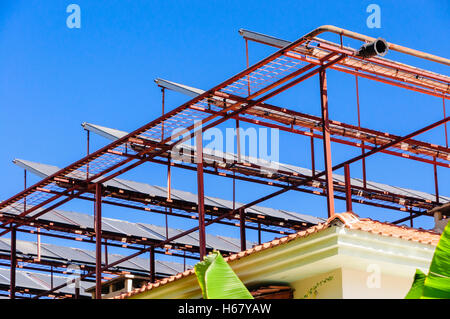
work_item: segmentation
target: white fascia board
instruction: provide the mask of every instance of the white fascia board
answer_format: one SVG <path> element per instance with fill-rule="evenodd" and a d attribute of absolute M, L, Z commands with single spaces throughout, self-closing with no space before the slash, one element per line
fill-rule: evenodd
<path fill-rule="evenodd" d="M 376 234 L 360 230 L 354 230 L 346 228 L 341 228 L 339 232 L 339 255 L 345 256 L 344 260 L 349 266 L 357 268 L 358 265 L 354 263 L 355 258 L 361 260 L 376 264 L 376 263 L 395 266 L 390 269 L 394 275 L 402 275 L 402 269 L 408 268 L 421 269 L 427 271 L 431 262 L 436 246 L 417 242 L 399 238 Z"/>
<path fill-rule="evenodd" d="M 294 272 L 300 277 L 310 276 L 312 273 L 303 273 L 302 269 L 319 269 L 323 272 L 328 271 L 342 267 L 357 268 L 365 269 L 368 264 L 379 264 L 384 266 L 383 271 L 396 275 L 407 275 L 417 268 L 427 271 L 435 250 L 435 246 L 367 232 L 334 226 L 302 238 L 298 238 L 292 241 L 248 256 L 230 263 L 233 269 L 244 278 L 251 281 L 257 279 L 273 277 L 284 272 Z"/>
<path fill-rule="evenodd" d="M 281 244 L 259 252 L 255 252 L 244 258 L 229 262 L 231 267 L 246 284 L 259 281 L 270 280 L 279 280 L 280 277 L 286 278 L 295 276 L 295 280 L 310 276 L 311 272 L 302 272 L 301 269 L 312 264 L 317 264 L 338 254 L 338 235 L 336 227 L 331 227 L 302 238 L 298 238 L 284 244 Z M 315 267 L 314 271 L 325 272 L 328 268 L 328 264 L 326 270 L 321 267 Z M 332 265 L 330 269 L 339 268 Z"/>

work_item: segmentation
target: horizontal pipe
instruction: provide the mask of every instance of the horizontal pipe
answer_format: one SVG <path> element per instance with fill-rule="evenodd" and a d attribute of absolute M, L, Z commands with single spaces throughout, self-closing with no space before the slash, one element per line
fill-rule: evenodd
<path fill-rule="evenodd" d="M 354 71 L 337 65 L 330 68 L 343 72 L 354 74 L 356 73 L 361 76 L 388 84 L 393 85 L 434 96 L 449 99 L 450 97 L 447 93 L 449 89 L 450 78 L 444 75 L 416 68 L 402 63 L 381 58 L 372 57 L 364 60 L 387 66 L 390 69 L 398 70 L 414 75 L 414 78 L 409 78 L 406 82 L 403 76 L 399 75 L 399 78 L 395 78 L 391 75 L 381 74 L 377 71 L 371 70 L 373 74 L 381 75 L 381 77 L 375 76 L 358 71 L 364 71 L 363 63 L 360 68 L 353 66 L 358 70 Z M 280 48 L 291 42 L 247 30 L 241 30 L 240 33 L 245 39 L 272 46 Z M 315 40 L 320 41 L 319 46 L 326 49 L 345 54 L 357 58 L 356 54 L 353 48 L 339 47 L 338 45 L 328 41 L 316 38 Z M 303 58 L 302 56 L 286 51 L 285 55 L 289 57 L 301 60 L 305 62 L 320 64 L 319 62 L 307 57 Z M 434 81 L 436 85 L 439 84 L 439 87 L 432 86 L 427 82 L 417 82 L 415 77 L 425 77 Z M 302 54 L 309 55 L 308 48 L 302 48 L 302 50 L 297 50 Z M 350 66 L 344 63 L 343 66 Z M 389 80 L 394 78 L 397 81 Z M 414 84 L 409 86 L 407 83 Z"/>
<path fill-rule="evenodd" d="M 368 36 L 358 33 L 341 28 L 331 25 L 322 25 L 302 37 L 308 39 L 312 39 L 318 35 L 323 34 L 321 33 L 329 32 L 365 42 L 371 42 L 376 40 L 376 38 Z M 389 49 L 395 51 L 431 61 L 450 66 L 450 59 L 445 58 L 424 52 L 388 42 Z M 283 47 L 287 45 L 285 41 L 279 39 L 254 32 L 242 29 L 240 29 L 239 32 L 243 37 L 247 33 L 252 33 L 256 35 L 269 37 L 279 42 Z"/>

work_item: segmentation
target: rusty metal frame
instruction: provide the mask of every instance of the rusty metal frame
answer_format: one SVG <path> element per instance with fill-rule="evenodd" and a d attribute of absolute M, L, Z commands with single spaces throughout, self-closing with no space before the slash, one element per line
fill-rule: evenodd
<path fill-rule="evenodd" d="M 291 190 L 299 190 L 301 186 L 325 176 L 326 193 L 329 217 L 334 214 L 334 185 L 331 172 L 345 167 L 345 180 L 344 187 L 347 209 L 351 211 L 352 195 L 349 165 L 376 153 L 383 152 L 424 132 L 444 124 L 446 134 L 446 124 L 450 118 L 445 116 L 445 100 L 450 98 L 447 77 L 380 58 L 360 59 L 354 50 L 317 38 L 317 34 L 335 29 L 322 27 L 283 47 L 273 54 L 227 80 L 169 112 L 164 114 L 164 89 L 163 94 L 163 115 L 157 119 L 96 151 L 88 155 L 12 197 L 0 203 L 0 212 L 5 213 L 11 208 L 21 211 L 18 216 L 7 216 L 1 227 L 0 237 L 12 230 L 12 237 L 22 225 L 29 225 L 45 213 L 73 199 L 95 192 L 96 236 L 96 268 L 84 276 L 96 276 L 96 297 L 101 299 L 101 273 L 118 264 L 146 252 L 150 252 L 154 262 L 154 250 L 194 231 L 200 230 L 200 258 L 206 254 L 204 235 L 206 226 L 234 216 L 240 220 L 241 238 L 241 248 L 245 249 L 246 209 L 252 206 Z M 242 116 L 267 100 L 319 73 L 322 114 L 322 135 L 325 158 L 325 170 L 284 187 L 277 191 L 206 221 L 204 217 L 203 156 L 201 136 L 203 132 L 230 119 L 241 120 L 271 127 L 271 122 L 265 123 Z M 103 235 L 101 229 L 102 182 L 103 183 L 146 162 L 153 161 L 177 145 L 196 136 L 197 140 L 198 226 L 141 250 L 120 260 L 102 265 L 101 251 Z M 330 144 L 333 140 L 330 125 L 334 123 L 328 119 L 325 69 L 328 68 L 401 87 L 442 98 L 444 103 L 444 118 L 419 130 L 404 136 L 392 138 L 383 144 L 372 147 L 361 144 L 362 154 L 332 167 Z M 446 63 L 444 59 L 389 44 L 402 52 Z M 438 194 L 436 165 L 443 166 L 436 156 L 433 161 L 436 185 L 436 195 Z M 339 36 L 359 37 L 359 35 L 344 30 Z M 220 108 L 212 102 L 218 97 L 224 100 Z M 184 129 L 169 136 L 165 133 L 178 128 Z M 12 248 L 10 265 L 14 265 L 15 252 Z M 408 217 L 412 219 L 426 213 L 416 212 Z M 61 288 L 60 286 L 36 297 L 51 293 Z M 314 167 L 314 147 L 311 143 L 312 162 Z M 248 62 L 248 38 L 245 38 Z M 159 142 L 154 142 L 155 137 L 159 137 Z M 69 187 L 60 187 L 63 182 Z M 367 66 L 377 65 L 376 69 Z M 311 130 L 309 136 L 315 137 Z M 151 266 L 150 273 L 155 271 Z M 392 70 L 398 70 L 394 75 Z"/>
<path fill-rule="evenodd" d="M 366 153 L 352 158 L 332 167 L 332 170 L 336 170 L 374 154 L 394 144 L 400 143 L 415 136 L 423 133 L 448 122 L 450 117 L 448 117 L 443 119 L 411 133 L 398 139 L 397 140 Z M 299 184 L 296 184 L 265 196 L 249 203 L 228 213 L 226 213 L 208 222 L 205 222 L 203 226 L 205 227 L 227 217 L 232 214 L 250 207 L 274 197 L 286 192 L 299 186 Z M 122 259 L 116 261 L 101 268 L 102 271 L 135 257 L 154 248 L 156 245 L 135 253 Z M 199 225 L 159 243 L 157 246 L 161 246 L 181 237 L 198 230 L 201 226 Z M 54 288 L 54 289 L 45 293 L 50 293 L 59 289 L 70 283 L 70 282 Z M 326 171 L 322 171 L 314 176 L 321 176 L 326 174 Z M 91 272 L 81 277 L 82 279 L 92 274 Z M 40 295 L 35 298 L 41 297 Z"/>

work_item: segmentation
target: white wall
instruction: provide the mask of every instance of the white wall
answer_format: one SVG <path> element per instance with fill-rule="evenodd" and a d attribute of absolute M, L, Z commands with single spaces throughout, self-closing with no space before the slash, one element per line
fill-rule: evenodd
<path fill-rule="evenodd" d="M 342 280 L 342 274 L 341 269 L 337 269 L 330 272 L 328 272 L 311 277 L 300 280 L 290 283 L 291 287 L 295 290 L 294 291 L 293 299 L 303 299 L 305 295 L 312 288 L 318 283 L 328 277 L 332 276 L 334 278 L 328 281 L 317 287 L 317 294 L 309 296 L 308 299 L 343 299 Z"/>
<path fill-rule="evenodd" d="M 341 268 L 325 273 L 289 283 L 294 290 L 294 299 L 302 299 L 309 289 L 325 278 L 333 276 L 332 280 L 325 283 L 317 288 L 317 294 L 309 297 L 311 299 L 404 299 L 411 286 L 414 274 L 415 273 L 407 274 L 403 276 L 396 276 L 384 273 L 382 268 L 378 270 L 369 268 L 367 271 L 348 268 Z"/>
<path fill-rule="evenodd" d="M 375 267 L 367 271 L 344 268 L 342 270 L 342 283 L 343 299 L 402 299 L 405 297 L 409 290 L 413 281 L 414 273 L 406 273 L 402 276 L 396 276 L 385 274 L 381 268 L 379 272 Z"/>

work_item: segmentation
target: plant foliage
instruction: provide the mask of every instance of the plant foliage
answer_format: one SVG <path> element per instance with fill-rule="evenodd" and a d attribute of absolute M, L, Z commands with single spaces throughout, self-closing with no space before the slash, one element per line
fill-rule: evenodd
<path fill-rule="evenodd" d="M 418 269 L 416 272 L 412 286 L 405 298 L 409 299 L 428 298 L 441 298 L 450 299 L 450 223 L 447 224 L 441 236 L 433 257 L 429 270 L 428 275 L 426 275 Z"/>
<path fill-rule="evenodd" d="M 202 293 L 204 299 L 253 299 L 253 297 L 242 282 L 234 272 L 218 251 L 214 251 L 205 257 L 204 260 L 196 264 L 194 268 Z"/>

